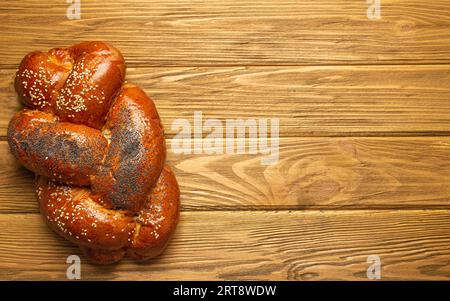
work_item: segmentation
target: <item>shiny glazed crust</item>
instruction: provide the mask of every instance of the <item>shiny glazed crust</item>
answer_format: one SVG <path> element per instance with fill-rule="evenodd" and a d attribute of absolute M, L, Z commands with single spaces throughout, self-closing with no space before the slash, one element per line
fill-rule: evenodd
<path fill-rule="evenodd" d="M 107 264 L 118 261 L 126 255 L 141 260 L 159 255 L 164 249 L 177 224 L 179 215 L 179 188 L 174 174 L 165 163 L 166 150 L 163 129 L 154 103 L 139 87 L 123 83 L 125 76 L 125 63 L 119 51 L 104 42 L 86 42 L 67 48 L 55 48 L 46 53 L 37 51 L 29 54 L 23 59 L 16 75 L 15 86 L 21 100 L 27 107 L 12 118 L 8 128 L 8 140 L 12 154 L 28 169 L 36 173 L 36 189 L 41 211 L 51 229 L 80 247 L 84 254 L 94 263 Z"/>

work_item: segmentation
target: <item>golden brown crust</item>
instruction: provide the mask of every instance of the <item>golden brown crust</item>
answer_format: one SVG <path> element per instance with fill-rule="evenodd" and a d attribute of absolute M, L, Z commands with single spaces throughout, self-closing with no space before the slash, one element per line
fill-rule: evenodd
<path fill-rule="evenodd" d="M 20 65 L 15 78 L 15 87 L 20 100 L 29 108 L 54 113 L 55 103 L 59 92 L 63 87 L 72 67 L 73 62 L 70 57 L 68 51 L 62 50 L 54 51 L 57 55 L 52 55 L 51 52 L 45 53 L 38 51 L 33 52 L 25 56 Z"/>
<path fill-rule="evenodd" d="M 120 89 L 125 77 L 125 65 L 123 57 L 118 50 L 103 42 L 85 42 L 66 48 L 56 48 L 44 53 L 38 51 L 28 54 L 22 61 L 16 75 L 15 86 L 20 98 L 28 107 L 44 111 L 53 112 L 63 121 L 69 121 L 74 123 L 83 124 L 99 129 L 104 125 L 106 115 L 114 97 Z"/>
<path fill-rule="evenodd" d="M 107 122 L 103 131 L 109 132 L 110 143 L 105 161 L 93 181 L 93 192 L 101 196 L 109 206 L 129 210 L 133 212 L 139 211 L 145 203 L 149 193 L 156 182 L 163 168 L 166 152 L 163 132 L 159 117 L 153 102 L 141 89 L 132 85 L 125 85 L 113 105 L 107 116 Z"/>
<path fill-rule="evenodd" d="M 174 175 L 168 166 L 164 165 L 166 153 L 163 129 L 154 103 L 139 87 L 127 84 L 122 86 L 125 75 L 125 63 L 119 51 L 104 42 L 87 42 L 66 48 L 55 48 L 46 53 L 37 51 L 29 54 L 23 59 L 16 76 L 15 85 L 20 98 L 27 107 L 12 118 L 8 128 L 8 140 L 11 151 L 21 164 L 36 173 L 36 190 L 41 212 L 50 228 L 68 240 L 78 245 L 86 256 L 95 263 L 106 264 L 117 262 L 126 255 L 138 259 L 147 259 L 158 255 L 163 251 L 178 222 L 179 214 L 179 189 Z"/>
<path fill-rule="evenodd" d="M 179 218 L 179 189 L 175 176 L 168 166 L 165 166 L 153 190 L 148 196 L 144 207 L 136 214 L 129 216 L 128 212 L 112 209 L 107 209 L 95 201 L 95 197 L 89 189 L 62 184 L 52 181 L 45 177 L 39 175 L 36 180 L 36 190 L 41 212 L 50 228 L 68 240 L 79 245 L 91 260 L 97 263 L 105 264 L 117 261 L 126 254 L 136 259 L 143 260 L 157 256 L 163 251 L 175 229 Z"/>
<path fill-rule="evenodd" d="M 115 263 L 119 261 L 126 255 L 126 251 L 124 249 L 114 250 L 107 250 L 91 248 L 81 247 L 80 248 L 86 257 L 92 262 L 96 264 L 106 265 L 109 264 Z"/>
<path fill-rule="evenodd" d="M 117 210 L 106 209 L 102 206 L 94 201 L 89 189 L 85 188 L 56 183 L 43 176 L 38 176 L 36 182 L 36 192 L 40 205 L 40 209 L 50 227 L 59 234 L 72 242 L 85 247 L 93 247 L 101 249 L 112 250 L 120 249 L 128 245 L 130 236 L 134 234 L 135 224 L 133 217 L 128 216 Z"/>
<path fill-rule="evenodd" d="M 169 239 L 174 231 L 179 219 L 179 199 L 180 191 L 175 176 L 169 167 L 166 164 L 150 196 L 150 200 L 146 203 L 144 208 L 138 214 L 136 218 L 138 225 L 135 232 L 130 246 L 127 250 L 128 255 L 137 259 L 146 259 L 154 257 L 160 254 L 164 249 Z"/>
<path fill-rule="evenodd" d="M 35 110 L 25 110 L 17 113 L 12 119 L 8 128 L 8 139 L 11 151 L 26 168 L 36 173 L 64 183 L 79 185 L 90 185 L 90 179 L 97 171 L 104 157 L 108 143 L 105 137 L 97 130 L 84 125 L 61 122 L 51 114 Z"/>

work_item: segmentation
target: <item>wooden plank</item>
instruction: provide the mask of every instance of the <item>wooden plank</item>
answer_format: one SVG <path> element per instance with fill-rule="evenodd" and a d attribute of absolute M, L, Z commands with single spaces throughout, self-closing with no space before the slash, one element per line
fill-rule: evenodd
<path fill-rule="evenodd" d="M 450 80 L 449 65 L 441 66 L 362 66 L 344 67 L 340 66 L 306 67 L 271 67 L 185 68 L 129 68 L 127 77 L 128 81 L 139 85 L 154 98 L 166 130 L 167 137 L 173 137 L 179 129 L 172 129 L 172 125 L 177 118 L 186 119 L 193 125 L 194 111 L 202 111 L 203 120 L 216 118 L 224 123 L 228 119 L 280 118 L 280 137 L 317 136 L 385 136 L 450 135 L 450 103 L 448 97 L 450 93 Z M 14 69 L 0 70 L 0 136 L 5 136 L 8 121 L 20 107 L 13 85 Z"/>
<path fill-rule="evenodd" d="M 175 236 L 162 256 L 145 264 L 137 264 L 129 259 L 110 267 L 94 266 L 88 263 L 77 248 L 57 236 L 48 229 L 39 215 L 33 214 L 24 215 L 0 214 L 0 279 L 66 279 L 66 257 L 74 254 L 82 257 L 81 279 L 137 280 L 200 280 L 224 279 L 321 280 L 327 279 L 356 280 L 365 280 L 368 266 L 367 257 L 375 254 L 381 258 L 381 276 L 383 280 L 404 279 L 427 280 L 448 280 L 450 276 L 450 212 L 445 210 L 431 211 L 345 211 L 323 212 L 314 211 L 246 212 L 183 212 Z"/>
<path fill-rule="evenodd" d="M 226 1 L 218 0 L 199 1 L 189 0 L 171 0 L 139 1 L 123 0 L 105 3 L 92 0 L 83 0 L 81 4 L 81 20 L 68 20 L 66 12 L 69 5 L 65 1 L 3 0 L 0 12 L 2 19 L 0 27 L 0 66 L 15 66 L 27 51 L 67 45 L 78 41 L 100 39 L 112 42 L 122 50 L 131 65 L 150 66 L 171 65 L 182 66 L 297 64 L 436 63 L 450 63 L 450 2 L 446 0 L 436 0 L 424 2 L 420 0 L 383 0 L 381 4 L 381 20 L 368 19 L 366 1 L 326 0 L 311 1 L 235 0 Z"/>
<path fill-rule="evenodd" d="M 351 209 L 384 208 L 450 208 L 450 137 L 428 138 L 288 138 L 280 140 L 280 161 L 272 166 L 261 165 L 261 158 L 266 155 L 244 155 L 232 154 L 210 155 L 192 155 L 175 154 L 169 150 L 173 140 L 168 140 L 169 151 L 168 158 L 169 164 L 174 167 L 181 189 L 182 197 L 181 201 L 183 210 L 296 209 L 327 209 L 346 208 Z M 6 142 L 0 142 L 0 212 L 13 212 L 17 213 L 38 212 L 37 204 L 34 193 L 33 174 L 20 167 L 10 153 Z"/>

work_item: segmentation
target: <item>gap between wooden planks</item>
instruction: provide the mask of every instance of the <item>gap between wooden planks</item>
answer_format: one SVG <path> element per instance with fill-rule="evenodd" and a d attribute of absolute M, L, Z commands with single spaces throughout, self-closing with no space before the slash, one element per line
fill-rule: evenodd
<path fill-rule="evenodd" d="M 76 253 L 82 257 L 81 279 L 140 280 L 155 280 L 272 279 L 321 280 L 325 279 L 366 280 L 367 256 L 379 255 L 382 265 L 381 275 L 383 280 L 403 279 L 449 280 L 450 270 L 450 210 L 419 211 L 334 211 L 230 212 L 182 212 L 179 226 L 165 253 L 156 259 L 141 265 L 127 259 L 116 265 L 106 267 L 90 265 L 77 248 L 60 238 L 47 228 L 39 214 L 0 214 L 0 279 L 23 279 L 32 280 L 66 279 L 66 257 Z"/>
<path fill-rule="evenodd" d="M 261 158 L 266 155 L 193 155 L 175 154 L 170 151 L 172 140 L 167 140 L 168 151 L 168 163 L 175 169 L 181 190 L 183 210 L 245 210 L 288 209 L 423 209 L 449 208 L 450 188 L 450 137 L 391 137 L 367 138 L 356 137 L 352 138 L 281 138 L 280 143 L 280 161 L 272 166 L 261 165 Z M 0 145 L 0 213 L 38 213 L 33 181 L 33 174 L 21 167 L 10 153 L 7 142 L 3 141 Z"/>
<path fill-rule="evenodd" d="M 450 135 L 450 103 L 447 98 L 450 93 L 450 65 L 433 66 L 333 66 L 311 67 L 239 67 L 217 68 L 128 68 L 127 81 L 140 85 L 154 99 L 164 125 L 167 138 L 172 138 L 178 131 L 171 126 L 174 120 L 181 118 L 189 120 L 193 124 L 194 111 L 201 111 L 204 119 L 217 118 L 225 123 L 225 119 L 280 118 L 280 137 L 331 136 L 405 136 Z M 7 125 L 12 115 L 20 109 L 13 83 L 15 69 L 0 70 L 0 103 L 3 108 L 0 112 L 0 137 L 5 137 Z"/>
<path fill-rule="evenodd" d="M 381 4 L 381 20 L 370 20 L 367 16 L 367 1 L 325 0 L 308 1 L 274 0 L 233 0 L 185 1 L 175 0 L 139 1 L 121 0 L 107 3 L 91 0 L 83 0 L 81 20 L 68 20 L 66 16 L 67 2 L 58 0 L 3 0 L 0 12 L 2 19 L 0 26 L 0 67 L 15 67 L 25 53 L 38 49 L 66 46 L 79 41 L 103 39 L 109 41 L 122 50 L 131 66 L 187 65 L 191 66 L 236 65 L 291 65 L 409 63 L 450 63 L 450 38 L 448 34 L 450 27 L 450 2 L 445 0 L 432 0 L 425 3 L 421 0 L 383 0 Z"/>
<path fill-rule="evenodd" d="M 170 159 L 181 175 L 182 188 L 186 191 L 184 210 L 246 208 L 336 208 L 347 205 L 353 208 L 436 206 L 448 206 L 448 138 L 382 138 L 304 139 L 299 136 L 390 136 L 449 135 L 448 66 L 431 66 L 289 67 L 247 68 L 241 67 L 206 69 L 194 68 L 131 70 L 129 76 L 155 97 L 169 137 L 174 137 L 169 125 L 176 118 L 192 118 L 192 109 L 203 110 L 208 118 L 253 117 L 280 117 L 284 142 L 282 152 L 286 159 L 270 169 L 257 165 L 258 157 L 188 157 Z M 0 33 L 0 66 L 15 68 L 25 53 L 89 39 L 105 38 L 123 51 L 130 66 L 310 65 L 361 64 L 450 64 L 449 34 L 450 18 L 449 1 L 382 1 L 382 21 L 367 20 L 365 1 L 324 0 L 300 3 L 289 1 L 146 1 L 138 5 L 124 0 L 106 5 L 83 0 L 83 19 L 69 22 L 65 17 L 66 3 L 59 1 L 2 1 Z M 83 264 L 85 278 L 141 279 L 365 279 L 367 255 L 380 255 L 383 260 L 383 279 L 449 279 L 449 212 L 444 210 L 424 211 L 406 211 L 258 212 L 183 212 L 180 228 L 167 253 L 161 258 L 144 266 L 126 262 L 110 269 Z M 37 214 L 0 214 L 0 226 L 7 231 L 0 233 L 0 279 L 65 279 L 65 257 L 78 251 L 46 229 Z M 18 170 L 6 154 L 3 160 L 2 212 L 36 212 L 30 173 Z M 4 138 L 7 121 L 17 109 L 11 87 L 11 70 L 2 71 L 1 102 L 8 101 L 0 115 L 0 135 Z"/>

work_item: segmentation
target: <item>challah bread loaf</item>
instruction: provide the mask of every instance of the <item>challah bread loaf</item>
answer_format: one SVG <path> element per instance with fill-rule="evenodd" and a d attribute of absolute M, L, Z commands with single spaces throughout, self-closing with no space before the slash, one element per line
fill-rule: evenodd
<path fill-rule="evenodd" d="M 12 154 L 28 169 L 36 173 L 36 189 L 41 211 L 51 229 L 80 247 L 87 257 L 94 262 L 104 264 L 115 262 L 127 255 L 137 259 L 147 259 L 162 253 L 177 224 L 179 215 L 179 188 L 174 174 L 165 163 L 166 151 L 163 129 L 154 102 L 137 86 L 123 83 L 125 75 L 125 63 L 119 51 L 103 42 L 86 42 L 67 48 L 55 48 L 46 53 L 33 51 L 23 59 L 16 76 L 15 84 L 19 97 L 26 107 L 12 118 L 8 128 L 8 140 Z"/>

